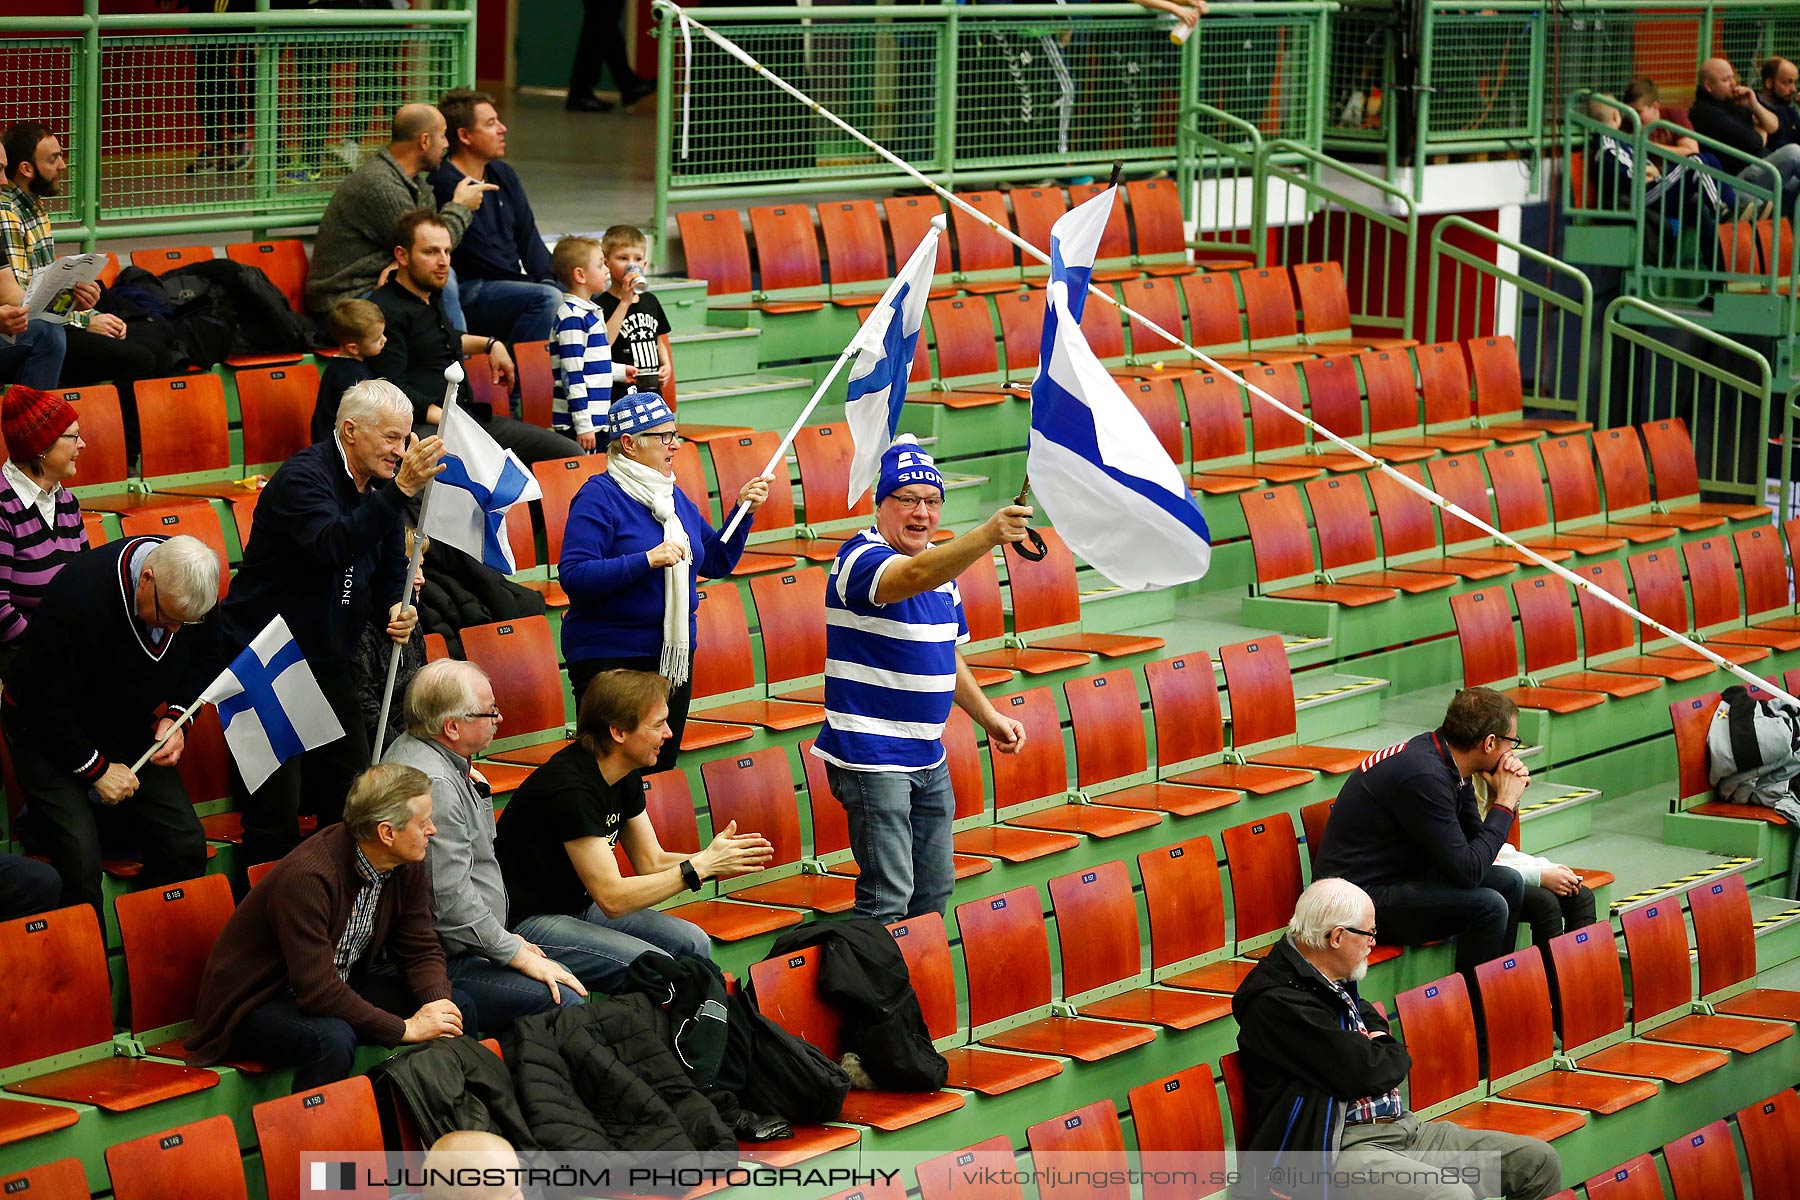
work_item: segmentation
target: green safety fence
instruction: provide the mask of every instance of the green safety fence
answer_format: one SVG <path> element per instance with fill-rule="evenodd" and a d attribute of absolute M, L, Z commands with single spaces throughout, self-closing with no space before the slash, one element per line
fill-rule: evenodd
<path fill-rule="evenodd" d="M 1426 4 L 1423 8 L 1416 141 L 1420 155 L 1500 150 L 1530 151 L 1539 139 L 1543 116 L 1544 4 L 1511 0 L 1464 5 Z"/>
<path fill-rule="evenodd" d="M 1458 215 L 1439 218 L 1432 232 L 1427 263 L 1429 295 L 1418 325 L 1421 341 L 1457 341 L 1498 334 L 1512 335 L 1518 349 L 1527 407 L 1582 420 L 1592 420 L 1589 383 L 1593 287 L 1581 270 Z"/>
<path fill-rule="evenodd" d="M 1318 145 L 1324 94 L 1308 82 L 1323 76 L 1330 2 L 1290 2 L 1214 4 L 1185 45 L 1172 42 L 1173 19 L 1130 4 L 1011 4 L 1001 7 L 859 5 L 807 10 L 803 17 L 790 7 L 685 10 L 775 73 L 936 181 L 948 186 L 1051 175 L 1104 177 L 1113 160 L 1124 159 L 1137 171 L 1176 167 L 1177 119 L 1184 97 L 1247 121 L 1267 137 Z M 902 185 L 908 177 L 693 30 L 684 35 L 672 5 L 658 4 L 659 74 L 668 84 L 658 113 L 657 222 L 663 228 L 670 203 L 720 201 L 768 193 L 864 189 Z"/>
<path fill-rule="evenodd" d="M 1762 497 L 1769 468 L 1766 458 L 1772 408 L 1773 376 L 1769 363 L 1759 352 L 1638 297 L 1617 297 L 1606 309 L 1603 325 L 1600 388 L 1609 405 L 1599 422 L 1612 426 L 1679 417 L 1687 424 L 1696 447 L 1700 488 L 1703 492 L 1754 500 Z M 1790 478 L 1789 452 L 1793 431 L 1790 403 L 1786 438 L 1780 450 L 1776 478 Z"/>
<path fill-rule="evenodd" d="M 386 143 L 394 109 L 407 102 L 435 102 L 447 89 L 473 82 L 474 0 L 447 0 L 421 10 L 252 11 L 223 14 L 101 14 L 97 0 L 86 0 L 86 14 L 66 17 L 0 16 L 0 66 L 9 84 L 0 99 L 0 122 L 42 120 L 64 143 L 70 161 L 63 189 L 49 207 L 60 242 L 87 244 L 118 236 L 167 236 L 309 224 L 317 221 L 338 182 L 367 154 Z"/>
<path fill-rule="evenodd" d="M 1398 10 L 1388 3 L 1347 0 L 1329 19 L 1323 144 L 1326 149 L 1376 153 L 1390 163 L 1395 156 L 1396 117 L 1394 81 L 1401 19 Z"/>

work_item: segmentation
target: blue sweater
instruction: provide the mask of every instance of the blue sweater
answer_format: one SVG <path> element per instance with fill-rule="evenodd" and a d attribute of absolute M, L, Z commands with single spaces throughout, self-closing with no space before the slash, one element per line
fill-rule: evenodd
<path fill-rule="evenodd" d="M 453 251 L 452 264 L 460 279 L 553 283 L 554 275 L 550 251 L 545 247 L 517 173 L 501 159 L 487 163 L 484 181 L 496 185 L 499 190 L 487 194 Z M 428 177 L 440 204 L 448 203 L 464 174 L 446 157 Z"/>
<path fill-rule="evenodd" d="M 568 663 L 605 658 L 657 656 L 661 654 L 665 571 L 648 566 L 647 553 L 664 541 L 662 528 L 644 505 L 626 495 L 611 475 L 601 474 L 584 483 L 570 507 L 558 577 L 570 600 L 562 625 L 562 651 Z M 693 503 L 678 487 L 674 494 L 675 509 L 693 550 L 691 579 L 726 577 L 742 555 L 753 519 L 743 521 L 729 542 L 722 540 Z M 690 613 L 698 604 L 690 595 Z"/>

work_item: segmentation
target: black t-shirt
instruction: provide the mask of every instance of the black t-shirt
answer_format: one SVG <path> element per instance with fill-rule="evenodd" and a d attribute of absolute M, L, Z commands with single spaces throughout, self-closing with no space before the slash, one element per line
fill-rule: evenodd
<path fill-rule="evenodd" d="M 512 923 L 540 914 L 580 915 L 592 902 L 563 843 L 586 837 L 602 837 L 615 845 L 625 823 L 645 811 L 642 778 L 634 771 L 612 785 L 607 784 L 593 754 L 578 742 L 553 755 L 512 795 L 499 820 L 495 851 L 508 895 Z"/>
<path fill-rule="evenodd" d="M 672 329 L 662 306 L 653 294 L 646 291 L 635 300 L 619 331 L 619 336 L 613 340 L 613 353 L 615 361 L 628 363 L 647 373 L 655 370 L 662 365 L 658 338 L 670 334 Z M 609 321 L 620 304 L 620 299 L 608 292 L 600 294 L 597 301 L 605 318 Z M 628 387 L 629 392 L 654 390 L 655 384 L 648 381 L 645 385 Z"/>

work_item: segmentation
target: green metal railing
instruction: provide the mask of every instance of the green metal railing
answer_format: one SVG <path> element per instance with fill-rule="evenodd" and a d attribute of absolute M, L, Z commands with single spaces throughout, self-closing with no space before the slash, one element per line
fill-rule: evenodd
<path fill-rule="evenodd" d="M 1021 4 L 971 9 L 953 3 L 913 6 L 861 5 L 797 11 L 791 7 L 686 10 L 778 75 L 939 183 L 952 187 L 1048 174 L 1104 177 L 1112 162 L 1123 158 L 1136 170 L 1173 170 L 1177 164 L 1177 115 L 1184 102 L 1205 104 L 1255 128 L 1262 135 L 1317 146 L 1323 124 L 1324 92 L 1307 84 L 1323 76 L 1331 2 L 1216 3 L 1184 46 L 1170 41 L 1171 19 L 1130 4 Z M 901 185 L 908 177 L 693 30 L 685 38 L 673 7 L 658 5 L 659 75 L 667 83 L 658 113 L 657 224 L 664 228 L 670 203 L 725 201 L 777 191 L 845 191 Z"/>
<path fill-rule="evenodd" d="M 403 102 L 434 101 L 448 88 L 473 82 L 474 0 L 442 0 L 431 10 L 265 11 L 218 14 L 101 14 L 98 0 L 86 0 L 84 15 L 64 17 L 0 16 L 0 69 L 9 83 L 0 105 L 0 121 L 41 120 L 64 142 L 70 162 L 63 189 L 50 208 L 60 242 L 67 244 L 120 236 L 165 236 L 310 224 L 317 220 L 337 183 L 364 154 L 385 143 L 393 112 Z"/>
<path fill-rule="evenodd" d="M 1694 438 L 1701 491 L 1756 500 L 1763 495 L 1773 390 L 1773 374 L 1764 356 L 1731 339 L 1641 299 L 1627 296 L 1615 299 L 1605 310 L 1601 356 L 1600 393 L 1610 405 L 1600 418 L 1608 425 L 1636 424 L 1671 417 L 1683 418 Z M 1790 480 L 1789 448 L 1794 433 L 1791 403 L 1777 477 Z"/>
<path fill-rule="evenodd" d="M 1589 379 L 1593 288 L 1581 270 L 1457 215 L 1441 218 L 1433 229 L 1428 260 L 1429 289 L 1417 336 L 1422 340 L 1446 341 L 1498 334 L 1510 334 L 1518 346 L 1527 407 L 1591 421 Z"/>
<path fill-rule="evenodd" d="M 1545 5 L 1533 0 L 1491 0 L 1475 4 L 1426 3 L 1422 15 L 1421 43 L 1425 51 L 1421 62 L 1415 140 L 1419 155 L 1505 150 L 1528 151 L 1539 142 L 1542 128 L 1545 48 Z"/>

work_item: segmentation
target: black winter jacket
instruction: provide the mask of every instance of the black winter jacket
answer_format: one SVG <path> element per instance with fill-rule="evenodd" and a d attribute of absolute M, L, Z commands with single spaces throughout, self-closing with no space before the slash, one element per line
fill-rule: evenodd
<path fill-rule="evenodd" d="M 1391 1036 L 1387 1020 L 1347 982 L 1342 985 L 1356 1003 L 1370 1037 L 1357 1030 L 1348 1009 L 1318 971 L 1285 938 L 1275 944 L 1235 993 L 1232 1008 L 1236 1020 L 1249 1135 L 1238 1139 L 1245 1150 L 1275 1155 L 1270 1164 L 1313 1170 L 1328 1168 L 1340 1150 L 1346 1107 L 1354 1101 L 1394 1089 L 1404 1081 L 1412 1064 L 1408 1052 Z M 1240 1187 L 1233 1195 L 1246 1197 L 1270 1195 L 1266 1187 L 1256 1190 Z"/>
<path fill-rule="evenodd" d="M 524 1118 L 504 1063 L 470 1036 L 433 1040 L 388 1059 L 373 1071 L 375 1078 L 391 1086 L 406 1104 L 425 1147 L 447 1132 L 466 1130 L 497 1133 L 522 1151 L 539 1146 Z"/>
<path fill-rule="evenodd" d="M 696 1087 L 666 1044 L 655 1002 L 639 992 L 527 1017 L 517 1021 L 503 1045 L 524 1117 L 541 1147 L 549 1150 L 684 1153 L 696 1167 L 727 1167 L 736 1161 L 736 1136 Z"/>
<path fill-rule="evenodd" d="M 904 959 L 885 925 L 870 918 L 802 924 L 776 938 L 769 957 L 778 957 L 815 944 L 823 947 L 818 987 L 821 997 L 838 1009 L 845 1019 L 844 1040 L 877 1085 L 888 1090 L 934 1091 L 945 1086 L 948 1063 L 934 1048 Z"/>

